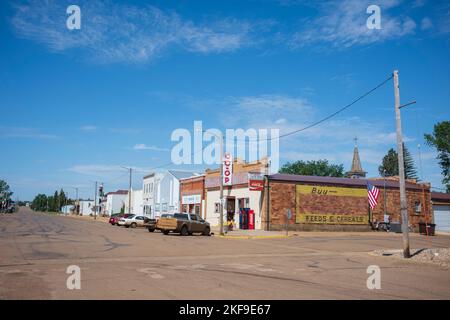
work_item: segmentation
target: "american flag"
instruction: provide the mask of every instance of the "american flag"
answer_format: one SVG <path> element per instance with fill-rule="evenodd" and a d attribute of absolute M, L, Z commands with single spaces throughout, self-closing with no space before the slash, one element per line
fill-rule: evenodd
<path fill-rule="evenodd" d="M 368 200 L 372 211 L 377 204 L 379 195 L 379 189 L 378 189 L 369 182 L 367 183 L 368 195 Z"/>

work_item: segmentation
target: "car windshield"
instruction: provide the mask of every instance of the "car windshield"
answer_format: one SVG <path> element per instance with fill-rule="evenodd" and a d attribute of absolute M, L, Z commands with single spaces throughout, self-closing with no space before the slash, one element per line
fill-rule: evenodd
<path fill-rule="evenodd" d="M 175 213 L 174 216 L 177 219 L 184 220 L 188 220 L 188 216 L 187 214 L 179 213 Z"/>
<path fill-rule="evenodd" d="M 131 214 L 127 216 L 124 218 L 131 219 L 135 217 L 135 215 L 133 214 Z"/>

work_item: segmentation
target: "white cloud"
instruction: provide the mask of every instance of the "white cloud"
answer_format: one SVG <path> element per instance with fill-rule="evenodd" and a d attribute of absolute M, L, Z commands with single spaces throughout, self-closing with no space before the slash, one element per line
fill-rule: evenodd
<path fill-rule="evenodd" d="M 290 43 L 291 47 L 298 48 L 317 43 L 331 44 L 334 48 L 347 48 L 357 45 L 362 45 L 375 43 L 398 38 L 414 33 L 416 26 L 415 22 L 408 16 L 396 15 L 395 17 L 389 14 L 389 9 L 399 6 L 400 1 L 394 0 L 390 0 L 378 1 L 377 5 L 381 8 L 381 29 L 367 29 L 366 22 L 369 16 L 366 12 L 367 7 L 374 1 L 363 0 L 344 0 L 342 1 L 328 1 L 320 5 L 318 17 L 304 22 L 305 29 L 294 34 Z"/>
<path fill-rule="evenodd" d="M 1 127 L 0 125 L 0 138 L 6 138 L 4 139 L 12 138 L 35 139 L 59 139 L 59 137 L 55 135 L 51 134 L 43 133 L 37 130 L 32 128 L 18 127 Z"/>
<path fill-rule="evenodd" d="M 96 126 L 92 125 L 83 125 L 85 126 L 81 126 L 80 129 L 80 130 L 88 132 L 90 131 L 94 131 L 98 128 Z"/>
<path fill-rule="evenodd" d="M 130 167 L 123 165 L 110 165 L 94 164 L 89 165 L 76 165 L 65 170 L 72 172 L 80 174 L 96 176 L 104 176 L 113 173 L 126 173 L 125 167 Z M 142 167 L 132 167 L 133 171 L 143 173 L 147 172 L 151 169 Z"/>
<path fill-rule="evenodd" d="M 421 20 L 421 29 L 424 30 L 428 30 L 432 28 L 433 28 L 433 24 L 430 18 L 426 17 Z"/>
<path fill-rule="evenodd" d="M 256 110 L 273 111 L 277 112 L 281 110 L 286 111 L 305 111 L 309 106 L 307 100 L 302 98 L 283 95 L 261 95 L 259 96 L 251 96 L 238 98 L 237 103 L 239 107 L 248 111 L 253 112 Z"/>
<path fill-rule="evenodd" d="M 170 149 L 164 148 L 153 146 L 149 146 L 145 144 L 135 144 L 133 148 L 135 150 L 144 150 L 161 151 L 170 151 Z"/>
<path fill-rule="evenodd" d="M 81 9 L 81 30 L 67 30 L 66 25 L 67 16 L 65 12 L 68 3 L 57 1 L 44 1 L 32 0 L 25 4 L 16 6 L 16 12 L 12 19 L 12 23 L 18 35 L 24 38 L 33 40 L 46 45 L 53 51 L 60 52 L 65 52 L 71 49 L 75 53 L 83 52 L 84 56 L 102 63 L 126 62 L 135 63 L 147 62 L 160 55 L 171 46 L 176 46 L 192 52 L 205 53 L 212 53 L 231 52 L 253 44 L 252 37 L 259 25 L 234 19 L 226 19 L 210 21 L 204 24 L 182 19 L 176 12 L 164 11 L 149 5 L 139 7 L 128 5 L 117 4 L 107 1 L 78 1 Z"/>

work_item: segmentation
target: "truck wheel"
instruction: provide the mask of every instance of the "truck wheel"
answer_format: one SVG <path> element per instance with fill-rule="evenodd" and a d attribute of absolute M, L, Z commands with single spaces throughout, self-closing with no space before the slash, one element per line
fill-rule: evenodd
<path fill-rule="evenodd" d="M 204 230 L 203 235 L 206 236 L 210 236 L 210 228 L 208 227 L 207 226 Z"/>
<path fill-rule="evenodd" d="M 163 233 L 164 235 L 168 235 L 169 233 L 169 231 L 168 230 L 164 230 Z"/>
<path fill-rule="evenodd" d="M 187 236 L 188 234 L 188 230 L 186 226 L 184 226 L 181 228 L 180 235 L 183 236 Z"/>
<path fill-rule="evenodd" d="M 149 233 L 150 232 L 154 232 L 156 230 L 153 228 L 148 228 Z"/>
<path fill-rule="evenodd" d="M 132 224 L 131 222 L 131 226 L 130 224 L 131 228 L 136 228 L 137 224 L 133 222 Z"/>

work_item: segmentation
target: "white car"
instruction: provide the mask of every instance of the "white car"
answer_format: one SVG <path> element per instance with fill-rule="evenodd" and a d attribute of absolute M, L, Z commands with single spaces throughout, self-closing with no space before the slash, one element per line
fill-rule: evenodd
<path fill-rule="evenodd" d="M 145 223 L 147 218 L 145 216 L 135 215 L 131 214 L 133 215 L 130 215 L 125 218 L 124 217 L 119 219 L 118 224 L 120 226 L 124 226 L 128 228 L 129 227 L 134 228 L 138 226 L 144 226 Z"/>

